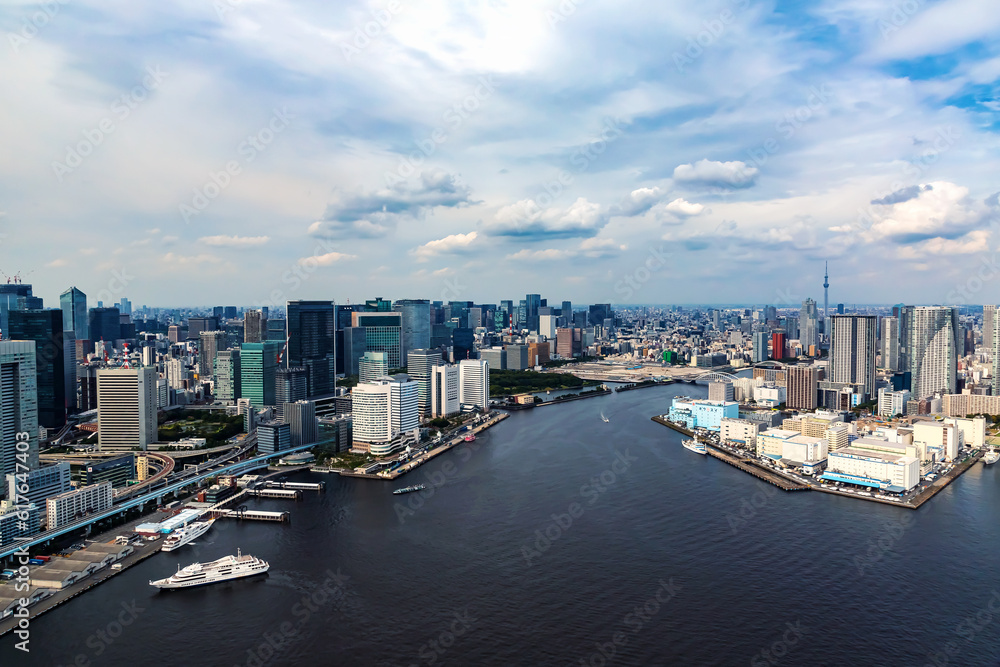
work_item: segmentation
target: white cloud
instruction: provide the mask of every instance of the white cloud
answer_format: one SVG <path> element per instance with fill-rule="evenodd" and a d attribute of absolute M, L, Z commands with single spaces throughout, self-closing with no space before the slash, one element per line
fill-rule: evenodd
<path fill-rule="evenodd" d="M 644 214 L 661 201 L 665 194 L 664 190 L 657 186 L 650 188 L 640 188 L 633 191 L 615 206 L 611 210 L 611 215 L 618 215 L 628 217 Z"/>
<path fill-rule="evenodd" d="M 591 202 L 581 196 L 565 210 L 556 208 L 542 209 L 532 200 L 523 200 L 500 209 L 495 216 L 495 223 L 486 229 L 490 235 L 523 238 L 529 240 L 560 238 L 588 237 L 596 235 L 608 222 L 608 217 L 599 204 Z"/>
<path fill-rule="evenodd" d="M 689 202 L 682 198 L 677 198 L 657 209 L 657 213 L 663 213 L 678 219 L 684 219 L 698 215 L 705 211 L 705 207 L 702 204 Z"/>
<path fill-rule="evenodd" d="M 306 266 L 314 265 L 315 266 L 329 266 L 342 261 L 357 259 L 357 255 L 335 252 L 330 252 L 322 255 L 317 255 L 300 258 L 297 262 L 299 265 Z"/>
<path fill-rule="evenodd" d="M 752 167 L 741 161 L 720 162 L 703 159 L 693 164 L 685 164 L 677 166 L 673 173 L 674 180 L 679 183 L 734 188 L 747 188 L 754 184 L 759 171 L 756 167 Z"/>
<path fill-rule="evenodd" d="M 431 241 L 412 250 L 411 253 L 417 257 L 418 261 L 426 261 L 435 255 L 456 253 L 466 251 L 473 245 L 478 237 L 478 233 L 474 231 L 466 234 L 458 234 L 450 235 L 441 239 Z"/>
<path fill-rule="evenodd" d="M 55 268 L 64 267 L 69 265 L 68 261 L 62 258 L 57 258 L 47 263 L 45 266 L 51 268 Z"/>
<path fill-rule="evenodd" d="M 254 247 L 264 245 L 270 241 L 270 237 L 266 236 L 247 237 L 235 236 L 217 235 L 198 238 L 198 243 L 205 245 L 216 247 L 228 247 L 239 248 Z"/>

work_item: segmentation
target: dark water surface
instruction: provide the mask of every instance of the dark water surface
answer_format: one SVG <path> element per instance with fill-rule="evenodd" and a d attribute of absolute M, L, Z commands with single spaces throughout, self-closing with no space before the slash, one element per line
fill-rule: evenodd
<path fill-rule="evenodd" d="M 196 545 L 155 556 L 31 623 L 31 656 L 15 651 L 13 636 L 0 639 L 0 665 L 594 665 L 997 665 L 1000 654 L 1000 587 L 996 555 L 1000 547 L 1000 466 L 976 466 L 918 512 L 816 493 L 782 493 L 725 464 L 682 449 L 678 435 L 648 419 L 667 410 L 671 395 L 705 391 L 686 386 L 645 389 L 513 414 L 473 444 L 445 454 L 393 484 L 304 473 L 295 479 L 327 481 L 325 494 L 307 493 L 303 502 L 261 501 L 250 506 L 292 511 L 290 525 L 220 521 Z M 182 591 L 158 592 L 146 584 L 185 564 L 235 553 L 238 548 L 272 563 L 268 577 Z M 391 489 L 422 481 L 432 496 L 392 496 Z"/>

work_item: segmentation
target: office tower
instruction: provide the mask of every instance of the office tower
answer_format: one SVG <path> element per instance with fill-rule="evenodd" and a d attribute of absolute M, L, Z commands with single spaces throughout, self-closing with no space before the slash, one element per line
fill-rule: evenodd
<path fill-rule="evenodd" d="M 365 351 L 387 352 L 390 369 L 401 368 L 404 362 L 401 353 L 402 314 L 395 312 L 354 312 L 352 316 L 352 327 L 363 327 L 365 332 Z"/>
<path fill-rule="evenodd" d="M 77 340 L 89 340 L 88 318 L 86 296 L 83 292 L 74 286 L 63 292 L 60 296 L 60 305 L 63 315 L 63 330 L 73 331 Z"/>
<path fill-rule="evenodd" d="M 219 325 L 218 319 L 212 316 L 207 317 L 192 317 L 188 318 L 188 325 L 187 340 L 199 340 L 200 333 L 203 331 L 211 331 L 219 329 Z"/>
<path fill-rule="evenodd" d="M 434 418 L 451 416 L 460 412 L 460 380 L 459 367 L 454 365 L 438 365 L 431 368 L 430 397 L 430 416 Z"/>
<path fill-rule="evenodd" d="M 318 439 L 318 423 L 316 413 L 316 405 L 314 401 L 300 400 L 293 402 L 287 402 L 283 405 L 282 420 L 289 426 L 290 446 L 293 447 L 315 443 Z"/>
<path fill-rule="evenodd" d="M 241 398 L 248 398 L 252 407 L 258 409 L 275 405 L 276 395 L 276 374 L 278 366 L 277 358 L 284 345 L 276 340 L 259 343 L 244 343 L 240 350 L 240 366 Z"/>
<path fill-rule="evenodd" d="M 458 327 L 452 330 L 452 340 L 453 356 L 456 361 L 467 359 L 476 359 L 478 355 L 475 343 L 475 335 L 473 329 L 469 328 Z"/>
<path fill-rule="evenodd" d="M 252 343 L 259 343 L 269 339 L 267 332 L 268 321 L 263 316 L 262 311 L 258 310 L 247 310 L 244 315 L 244 337 L 243 342 Z"/>
<path fill-rule="evenodd" d="M 377 297 L 373 299 L 366 300 L 365 305 L 368 312 L 388 312 L 393 310 L 391 300 L 386 300 L 381 297 Z"/>
<path fill-rule="evenodd" d="M 203 331 L 199 333 L 199 351 L 198 366 L 199 380 L 202 381 L 213 379 L 214 363 L 217 353 L 221 350 L 225 349 L 225 331 Z"/>
<path fill-rule="evenodd" d="M 837 314 L 843 315 L 845 312 L 845 307 L 843 303 L 839 303 L 838 305 L 837 303 Z"/>
<path fill-rule="evenodd" d="M 550 362 L 550 346 L 548 341 L 542 342 L 534 342 L 528 344 L 528 367 L 541 366 Z M 497 368 L 491 364 L 490 368 Z"/>
<path fill-rule="evenodd" d="M 468 312 L 468 327 L 474 330 L 485 326 L 484 321 L 484 310 L 480 307 L 471 307 Z M 538 310 L 541 312 L 541 308 Z"/>
<path fill-rule="evenodd" d="M 97 373 L 98 447 L 100 451 L 117 450 L 130 450 L 137 447 L 145 452 L 149 443 L 155 443 L 158 439 L 157 418 L 157 374 L 154 367 L 130 368 L 119 367 L 100 369 Z"/>
<path fill-rule="evenodd" d="M 289 424 L 275 420 L 266 420 L 257 423 L 257 443 L 258 453 L 263 454 L 274 454 L 291 448 L 291 430 Z"/>
<path fill-rule="evenodd" d="M 24 503 L 13 503 L 27 505 L 32 503 L 43 508 L 47 498 L 72 490 L 71 477 L 71 467 L 69 462 L 62 462 L 53 465 L 49 465 L 32 470 L 26 473 L 22 470 L 20 475 L 12 474 L 6 475 L 7 499 L 12 502 L 19 497 L 24 498 Z"/>
<path fill-rule="evenodd" d="M 830 382 L 860 385 L 866 401 L 876 398 L 875 372 L 876 338 L 877 317 L 873 316 L 843 315 L 833 315 L 831 319 L 830 358 Z"/>
<path fill-rule="evenodd" d="M 216 400 L 232 402 L 241 397 L 241 374 L 240 349 L 220 350 L 216 356 L 214 365 L 215 385 L 214 390 Z"/>
<path fill-rule="evenodd" d="M 572 319 L 573 315 L 572 304 L 570 301 L 562 301 L 560 312 L 560 317 L 562 320 L 559 326 L 565 328 L 572 325 Z"/>
<path fill-rule="evenodd" d="M 708 401 L 724 401 L 729 402 L 734 401 L 734 386 L 732 382 L 728 381 L 708 382 Z"/>
<path fill-rule="evenodd" d="M 530 366 L 529 349 L 527 345 L 515 344 L 508 344 L 505 351 L 506 369 L 511 370 L 528 370 Z M 495 368 L 491 364 L 491 368 Z"/>
<path fill-rule="evenodd" d="M 213 317 L 217 318 L 217 320 L 221 322 L 224 318 L 224 306 L 214 306 L 213 309 Z"/>
<path fill-rule="evenodd" d="M 881 362 L 882 368 L 891 371 L 899 371 L 899 327 L 900 323 L 899 318 L 890 316 L 881 318 L 882 329 L 881 348 Z"/>
<path fill-rule="evenodd" d="M 360 374 L 359 362 L 362 355 L 367 351 L 366 344 L 366 331 L 364 327 L 349 327 L 344 328 L 340 334 L 343 344 L 343 359 L 344 367 L 343 372 L 345 376 L 351 376 L 358 377 Z"/>
<path fill-rule="evenodd" d="M 356 311 L 362 311 L 364 307 L 354 304 L 335 305 L 336 339 L 335 347 L 336 367 L 337 374 L 352 375 L 349 371 L 350 364 L 345 357 L 345 350 L 348 344 L 345 338 L 345 330 L 352 327 L 352 313 Z M 363 349 L 358 355 L 363 354 Z"/>
<path fill-rule="evenodd" d="M 772 350 L 771 355 L 773 359 L 778 360 L 784 359 L 787 353 L 786 340 L 786 332 L 781 330 L 772 331 L 771 342 Z"/>
<path fill-rule="evenodd" d="M 35 341 L 35 364 L 38 414 L 39 424 L 48 429 L 58 429 L 65 425 L 67 408 L 70 403 L 68 395 L 72 391 L 75 406 L 75 382 L 71 374 L 75 373 L 75 347 L 72 343 L 72 333 L 63 331 L 63 311 L 54 309 L 46 310 L 19 310 L 10 312 L 8 333 L 11 339 Z M 67 362 L 74 364 L 68 375 Z"/>
<path fill-rule="evenodd" d="M 559 317 L 549 314 L 544 315 L 539 315 L 539 326 L 538 333 L 547 338 L 551 339 L 556 337 L 557 326 Z"/>
<path fill-rule="evenodd" d="M 452 345 L 452 332 L 456 326 L 449 324 L 435 324 L 431 326 L 431 349 L 451 350 Z"/>
<path fill-rule="evenodd" d="M 284 345 L 287 338 L 287 323 L 285 319 L 277 318 L 266 318 L 266 341 L 276 341 L 280 342 Z"/>
<path fill-rule="evenodd" d="M 813 346 L 818 346 L 819 342 L 818 329 L 819 325 L 818 312 L 816 303 L 812 298 L 807 298 L 802 304 L 799 317 L 800 341 L 807 354 L 813 354 L 809 349 Z"/>
<path fill-rule="evenodd" d="M 164 363 L 164 373 L 170 388 L 176 390 L 182 390 L 187 388 L 188 373 L 184 361 L 179 358 L 167 358 Z"/>
<path fill-rule="evenodd" d="M 238 310 L 236 306 L 226 306 L 224 309 L 224 319 L 233 319 L 237 317 Z"/>
<path fill-rule="evenodd" d="M 0 342 L 0 476 L 24 471 L 16 466 L 18 462 L 25 464 L 32 470 L 38 467 L 38 413 L 35 364 L 36 360 L 35 343 L 31 341 L 15 341 L 5 340 Z M 27 443 L 27 461 L 23 455 L 19 460 L 17 455 L 23 452 L 25 444 L 18 443 Z"/>
<path fill-rule="evenodd" d="M 787 408 L 802 410 L 815 410 L 817 406 L 818 372 L 815 366 L 796 365 L 788 368 L 786 379 L 787 385 L 786 402 Z"/>
<path fill-rule="evenodd" d="M 401 367 L 404 363 L 410 350 L 430 348 L 430 300 L 418 299 L 397 300 L 391 310 L 401 313 Z"/>
<path fill-rule="evenodd" d="M 168 340 L 172 343 L 176 344 L 181 342 L 186 339 L 186 332 L 185 328 L 179 325 L 170 325 L 168 328 Z"/>
<path fill-rule="evenodd" d="M 376 352 L 366 351 L 361 357 L 358 362 L 359 370 L 359 382 L 370 382 L 389 374 L 388 355 L 384 352 Z"/>
<path fill-rule="evenodd" d="M 537 331 L 538 325 L 538 310 L 540 306 L 541 298 L 539 294 L 527 294 L 524 301 L 525 309 L 523 325 L 530 331 Z"/>
<path fill-rule="evenodd" d="M 119 309 L 121 314 L 131 316 L 132 312 L 132 305 L 129 299 L 122 297 L 119 304 Z"/>
<path fill-rule="evenodd" d="M 470 405 L 484 411 L 489 410 L 489 364 L 484 360 L 463 360 L 459 362 L 460 401 L 461 405 Z"/>
<path fill-rule="evenodd" d="M 302 367 L 283 368 L 279 367 L 276 372 L 275 407 L 275 415 L 283 417 L 283 405 L 287 403 L 293 403 L 307 399 L 308 390 L 308 371 Z"/>
<path fill-rule="evenodd" d="M 766 361 L 768 357 L 767 336 L 767 332 L 763 331 L 759 331 L 752 334 L 752 362 L 755 363 Z"/>
<path fill-rule="evenodd" d="M 288 301 L 286 311 L 287 333 L 288 337 L 287 366 L 302 367 L 306 368 L 308 381 L 307 386 L 308 397 L 319 396 L 333 393 L 335 389 L 336 375 L 336 357 L 335 353 L 336 333 L 335 309 L 332 301 Z"/>
<path fill-rule="evenodd" d="M 560 357 L 568 359 L 582 354 L 582 329 L 578 328 L 563 328 L 556 331 L 556 352 Z M 508 364 L 511 364 L 510 354 L 508 351 Z"/>
<path fill-rule="evenodd" d="M 507 359 L 507 350 L 499 347 L 480 349 L 480 358 L 489 362 L 490 368 L 496 370 L 505 370 L 508 368 Z"/>
<path fill-rule="evenodd" d="M 107 344 L 114 345 L 116 341 L 122 339 L 121 332 L 121 321 L 120 312 L 117 307 L 106 308 L 100 307 L 89 309 L 88 325 L 90 340 L 97 342 L 102 340 Z"/>
<path fill-rule="evenodd" d="M 441 351 L 426 349 L 414 349 L 407 354 L 407 374 L 418 383 L 418 408 L 421 415 L 426 415 L 430 411 L 431 376 L 434 367 L 443 364 Z"/>
<path fill-rule="evenodd" d="M 588 322 L 590 326 L 601 325 L 603 324 L 604 319 L 613 318 L 613 311 L 610 304 L 595 304 L 589 306 L 588 313 Z"/>
<path fill-rule="evenodd" d="M 957 308 L 935 306 L 927 307 L 904 306 L 901 313 L 900 334 L 900 370 L 910 373 L 911 381 L 909 389 L 914 400 L 920 400 L 931 396 L 937 392 L 951 394 L 956 393 L 957 373 L 957 358 L 958 312 Z"/>
<path fill-rule="evenodd" d="M 417 382 L 411 380 L 404 374 L 379 379 L 372 383 L 359 383 L 352 392 L 352 409 L 354 448 L 378 456 L 382 456 L 402 447 L 402 442 L 393 440 L 399 435 L 419 428 L 418 393 Z"/>

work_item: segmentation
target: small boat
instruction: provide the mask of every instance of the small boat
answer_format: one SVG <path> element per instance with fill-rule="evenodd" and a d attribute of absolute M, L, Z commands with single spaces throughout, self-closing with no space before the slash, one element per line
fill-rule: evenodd
<path fill-rule="evenodd" d="M 1000 451 L 992 450 L 987 453 L 983 459 L 983 463 L 986 465 L 991 465 L 997 462 L 1000 458 Z"/>
<path fill-rule="evenodd" d="M 605 416 L 603 412 L 601 414 L 601 418 L 605 423 L 609 423 L 610 420 Z"/>
<path fill-rule="evenodd" d="M 682 445 L 687 449 L 696 453 L 703 455 L 707 455 L 707 449 L 705 444 L 697 440 L 690 439 L 682 441 Z"/>
<path fill-rule="evenodd" d="M 476 436 L 473 434 L 467 435 L 464 439 L 465 442 L 472 442 L 476 440 Z"/>
<path fill-rule="evenodd" d="M 423 484 L 418 485 L 410 486 L 399 489 L 393 491 L 393 494 L 397 495 L 402 494 L 423 490 L 427 487 Z"/>

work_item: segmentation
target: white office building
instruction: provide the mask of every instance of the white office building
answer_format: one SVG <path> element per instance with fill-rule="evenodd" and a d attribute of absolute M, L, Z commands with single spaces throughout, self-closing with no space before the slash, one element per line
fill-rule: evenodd
<path fill-rule="evenodd" d="M 850 447 L 829 453 L 827 470 L 820 478 L 829 481 L 840 482 L 900 493 L 916 486 L 920 478 L 920 465 L 917 458 L 908 456 L 858 449 Z"/>
<path fill-rule="evenodd" d="M 921 455 L 921 460 L 932 460 L 931 455 L 936 454 L 933 460 L 941 460 L 952 461 L 957 457 L 959 449 L 963 446 L 963 431 L 954 424 L 927 420 L 915 422 L 913 426 L 913 444 L 918 447 Z"/>
<path fill-rule="evenodd" d="M 384 456 L 403 446 L 398 436 L 419 428 L 418 393 L 418 383 L 401 374 L 396 376 L 380 378 L 371 383 L 360 383 L 352 390 L 353 449 L 378 456 Z"/>
<path fill-rule="evenodd" d="M 799 432 L 790 430 L 778 429 L 769 429 L 757 435 L 757 456 L 766 456 L 778 460 L 784 456 L 784 448 L 785 442 L 796 436 L 802 435 Z"/>
<path fill-rule="evenodd" d="M 65 493 L 46 499 L 47 529 L 51 530 L 67 524 L 88 513 L 100 512 L 111 508 L 113 501 L 112 483 L 108 481 L 93 485 L 85 486 L 77 490 Z"/>
<path fill-rule="evenodd" d="M 487 361 L 480 359 L 476 360 L 463 360 L 459 363 L 460 403 L 464 406 L 473 406 L 484 411 L 489 409 L 489 365 Z"/>
<path fill-rule="evenodd" d="M 722 418 L 720 425 L 720 440 L 738 443 L 755 449 L 757 445 L 757 438 L 760 431 L 760 422 L 736 418 Z"/>
<path fill-rule="evenodd" d="M 883 388 L 878 389 L 878 415 L 889 417 L 894 417 L 898 415 L 905 415 L 907 402 L 911 399 L 911 393 L 907 390 L 893 391 Z"/>
<path fill-rule="evenodd" d="M 433 367 L 431 377 L 431 416 L 435 418 L 440 417 L 447 417 L 458 413 L 461 407 L 460 400 L 460 388 L 459 367 L 454 365 L 442 365 Z"/>
<path fill-rule="evenodd" d="M 98 430 L 99 449 L 103 451 L 139 448 L 145 452 L 149 443 L 156 442 L 158 437 L 157 422 L 157 374 L 155 368 L 141 367 L 137 368 L 118 368 L 100 369 L 97 374 Z"/>

